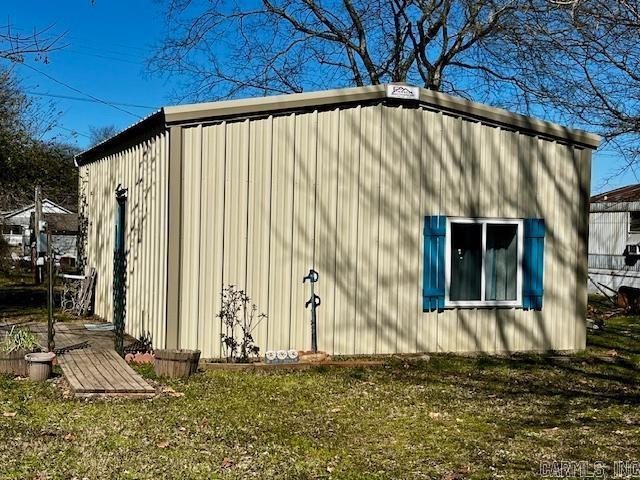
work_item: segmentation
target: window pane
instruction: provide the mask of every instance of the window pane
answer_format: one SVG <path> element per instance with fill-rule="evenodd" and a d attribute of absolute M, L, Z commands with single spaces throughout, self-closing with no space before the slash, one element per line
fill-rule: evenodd
<path fill-rule="evenodd" d="M 485 266 L 485 292 L 486 300 L 495 300 L 500 301 L 517 299 L 517 249 L 517 225 L 489 225 L 487 227 Z"/>
<path fill-rule="evenodd" d="M 482 255 L 482 224 L 451 223 L 451 275 L 449 295 L 451 301 L 481 300 L 481 277 Z"/>
<path fill-rule="evenodd" d="M 640 233 L 640 211 L 631 211 L 630 214 L 630 233 Z"/>

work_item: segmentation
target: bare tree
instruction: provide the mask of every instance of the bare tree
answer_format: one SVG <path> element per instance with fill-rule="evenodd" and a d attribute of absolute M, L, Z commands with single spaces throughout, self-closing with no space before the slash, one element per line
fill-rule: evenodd
<path fill-rule="evenodd" d="M 0 210 L 6 210 L 18 207 L 31 201 L 34 185 L 42 186 L 48 197 L 61 204 L 72 207 L 77 201 L 77 170 L 73 164 L 73 155 L 78 152 L 74 147 L 60 143 L 56 137 L 51 137 L 50 132 L 61 114 L 50 104 L 42 104 L 29 97 L 13 71 L 0 69 Z"/>
<path fill-rule="evenodd" d="M 114 125 L 109 125 L 100 127 L 89 126 L 89 142 L 90 146 L 94 146 L 105 141 L 110 138 L 117 134 L 120 130 Z"/>
<path fill-rule="evenodd" d="M 5 25 L 0 25 L 0 59 L 4 59 L 14 62 L 23 62 L 26 56 L 33 55 L 36 59 L 46 61 L 49 53 L 64 47 L 62 40 L 65 34 L 53 34 L 53 26 L 48 26 L 42 29 L 36 29 L 27 33 L 22 33 L 8 21 Z"/>
<path fill-rule="evenodd" d="M 620 150 L 627 161 L 622 169 L 633 168 L 640 158 L 640 2 L 636 0 L 531 0 L 530 7 L 519 12 L 518 21 L 502 32 L 496 42 L 487 46 L 493 69 L 482 73 L 509 82 L 517 92 L 508 98 L 515 103 L 514 108 L 547 116 L 559 116 L 563 122 L 587 128 L 601 134 L 609 145 Z"/>
<path fill-rule="evenodd" d="M 238 2 L 230 6 L 226 1 L 166 0 L 166 36 L 150 62 L 151 71 L 168 76 L 180 76 L 183 80 L 184 97 L 195 100 L 236 96 L 240 94 L 264 94 L 299 92 L 305 89 L 405 81 L 431 88 L 475 97 L 477 87 L 468 77 L 477 75 L 477 71 L 467 66 L 481 61 L 486 52 L 482 45 L 485 40 L 510 25 L 526 0 L 264 0 L 253 2 Z"/>

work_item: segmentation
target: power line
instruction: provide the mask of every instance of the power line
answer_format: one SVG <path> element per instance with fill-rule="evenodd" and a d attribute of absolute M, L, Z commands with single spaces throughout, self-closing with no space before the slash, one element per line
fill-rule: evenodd
<path fill-rule="evenodd" d="M 114 50 L 113 47 L 118 47 L 125 50 L 128 53 L 133 50 L 137 50 L 142 53 L 147 54 L 151 51 L 152 47 L 151 45 L 146 45 L 141 47 L 140 44 L 137 45 L 113 42 L 112 40 L 108 42 L 109 47 L 115 52 L 115 48 Z M 96 42 L 92 39 L 85 37 L 75 35 L 71 34 L 64 37 L 73 40 L 77 40 L 89 48 L 94 47 L 99 49 L 102 51 L 106 51 L 103 44 Z"/>
<path fill-rule="evenodd" d="M 110 55 L 115 55 L 127 58 L 135 59 L 140 60 L 144 60 L 148 55 L 152 53 L 151 51 L 145 51 L 145 54 L 129 50 L 117 49 L 98 47 L 93 46 L 83 43 L 70 43 L 70 47 L 73 49 L 78 49 L 88 51 L 94 53 L 98 53 Z"/>
<path fill-rule="evenodd" d="M 58 128 L 69 132 L 75 135 L 79 135 L 85 137 L 89 139 L 91 139 L 91 136 L 82 132 L 64 127 L 59 125 L 55 125 L 54 128 Z"/>
<path fill-rule="evenodd" d="M 46 93 L 42 92 L 24 92 L 29 95 L 57 98 L 79 101 L 87 102 L 92 103 L 103 103 L 89 98 L 78 97 L 59 94 Z M 127 107 L 136 108 L 152 109 L 154 110 L 160 107 L 153 106 L 133 104 L 111 101 L 108 102 L 112 105 L 123 106 Z"/>
<path fill-rule="evenodd" d="M 60 53 L 85 56 L 97 58 L 114 61 L 120 62 L 128 64 L 141 66 L 144 62 L 142 61 L 134 61 L 123 58 L 119 58 L 112 56 L 104 55 L 93 53 L 84 52 L 71 49 L 67 50 L 62 50 Z"/>
<path fill-rule="evenodd" d="M 46 77 L 52 81 L 61 85 L 75 92 L 92 99 L 99 103 L 106 105 L 132 116 L 140 120 L 142 117 L 127 110 L 102 99 L 82 91 L 64 82 L 59 80 L 44 72 L 26 63 L 19 63 L 22 65 Z"/>

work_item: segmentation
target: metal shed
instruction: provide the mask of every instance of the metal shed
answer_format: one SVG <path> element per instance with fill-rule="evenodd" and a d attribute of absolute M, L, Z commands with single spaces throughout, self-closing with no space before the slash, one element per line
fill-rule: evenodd
<path fill-rule="evenodd" d="M 312 266 L 321 274 L 315 289 L 323 300 L 318 312 L 319 349 L 336 354 L 377 354 L 430 351 L 465 352 L 575 350 L 584 348 L 587 281 L 587 248 L 591 152 L 600 144 L 597 136 L 443 94 L 404 85 L 381 85 L 270 97 L 166 107 L 76 158 L 80 171 L 80 210 L 87 222 L 86 263 L 98 271 L 95 312 L 108 319 L 112 316 L 112 283 L 118 187 L 125 189 L 126 329 L 132 336 L 149 329 L 156 347 L 201 348 L 204 358 L 221 355 L 219 311 L 222 287 L 232 283 L 244 289 L 267 316 L 254 335 L 261 349 L 310 348 L 309 312 L 304 309 L 310 290 L 301 281 Z"/>

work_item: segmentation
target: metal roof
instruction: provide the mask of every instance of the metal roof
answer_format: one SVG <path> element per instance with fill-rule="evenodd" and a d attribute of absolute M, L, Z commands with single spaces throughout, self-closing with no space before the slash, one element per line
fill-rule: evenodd
<path fill-rule="evenodd" d="M 4 212 L 0 214 L 0 217 L 7 219 L 13 217 L 29 210 L 35 208 L 35 203 L 32 203 L 25 206 L 9 211 Z M 42 200 L 43 208 L 46 204 L 47 206 L 57 208 L 68 214 L 73 212 L 65 208 L 46 198 Z"/>
<path fill-rule="evenodd" d="M 640 201 L 640 184 L 632 184 L 592 196 L 590 200 L 593 203 L 608 202 L 606 203 L 629 202 L 636 202 Z"/>
<path fill-rule="evenodd" d="M 58 234 L 69 234 L 73 235 L 79 233 L 79 221 L 78 214 L 74 213 L 43 213 L 44 220 L 48 223 L 51 233 Z M 35 213 L 32 211 L 30 218 L 30 228 L 35 229 Z"/>
<path fill-rule="evenodd" d="M 389 95 L 390 84 L 329 90 L 313 92 L 173 106 L 168 106 L 161 109 L 109 139 L 76 156 L 76 165 L 82 165 L 101 157 L 152 128 L 209 121 L 220 121 L 230 119 L 326 108 L 330 108 L 334 106 L 375 103 L 383 101 L 423 106 L 432 109 L 466 117 L 494 125 L 573 144 L 585 148 L 597 148 L 600 143 L 600 137 L 591 133 L 566 127 L 442 93 L 415 87 L 406 87 L 417 93 L 414 98 L 400 98 Z"/>

